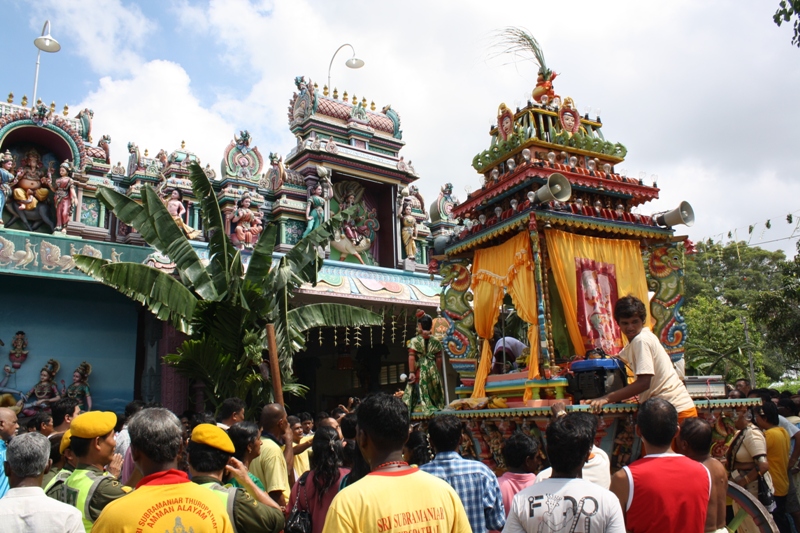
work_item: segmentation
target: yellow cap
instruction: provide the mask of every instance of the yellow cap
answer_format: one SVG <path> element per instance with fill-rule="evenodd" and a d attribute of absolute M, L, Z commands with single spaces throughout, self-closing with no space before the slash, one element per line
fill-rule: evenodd
<path fill-rule="evenodd" d="M 60 444 L 59 451 L 62 455 L 66 449 L 70 446 L 71 442 L 71 431 L 69 428 L 63 435 Z"/>
<path fill-rule="evenodd" d="M 192 441 L 200 444 L 204 444 L 211 447 L 231 454 L 235 453 L 235 448 L 230 438 L 226 432 L 218 426 L 211 424 L 199 424 L 193 430 L 191 436 Z"/>
<path fill-rule="evenodd" d="M 107 434 L 113 430 L 117 422 L 117 415 L 111 412 L 90 411 L 92 412 L 82 413 L 71 422 L 71 436 L 81 438 L 93 438 L 103 436 Z"/>

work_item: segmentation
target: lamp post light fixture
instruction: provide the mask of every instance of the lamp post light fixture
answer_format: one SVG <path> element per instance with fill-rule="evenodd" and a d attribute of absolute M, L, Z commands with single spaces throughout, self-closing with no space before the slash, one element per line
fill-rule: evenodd
<path fill-rule="evenodd" d="M 48 19 L 44 24 L 41 35 L 34 40 L 34 45 L 38 48 L 37 57 L 32 104 L 36 107 L 37 99 L 38 79 L 39 75 L 40 59 L 41 52 L 56 53 L 61 49 L 61 45 L 50 35 L 50 22 Z"/>
<path fill-rule="evenodd" d="M 345 43 L 339 47 L 333 55 L 330 62 L 328 72 L 328 90 L 332 92 L 331 81 L 331 70 L 333 62 L 336 56 L 341 49 L 345 47 L 349 47 L 353 51 L 353 56 L 345 62 L 346 66 L 352 69 L 356 69 L 360 68 L 364 66 L 364 61 L 360 59 L 355 57 L 355 51 L 352 45 Z"/>

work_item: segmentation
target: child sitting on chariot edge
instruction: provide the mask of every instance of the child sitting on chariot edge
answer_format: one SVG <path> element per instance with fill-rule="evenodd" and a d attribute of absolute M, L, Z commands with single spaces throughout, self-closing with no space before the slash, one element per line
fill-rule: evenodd
<path fill-rule="evenodd" d="M 669 356 L 664 349 L 657 336 L 643 326 L 647 316 L 644 303 L 636 297 L 630 295 L 619 299 L 614 307 L 614 317 L 622 332 L 628 340 L 628 345 L 624 347 L 619 356 L 631 369 L 636 376 L 636 381 L 620 389 L 590 401 L 590 405 L 595 413 L 601 412 L 603 406 L 610 403 L 617 403 L 638 395 L 640 404 L 651 398 L 661 398 L 673 405 L 678 413 L 679 425 L 684 419 L 698 417 L 694 403 L 677 373 Z"/>

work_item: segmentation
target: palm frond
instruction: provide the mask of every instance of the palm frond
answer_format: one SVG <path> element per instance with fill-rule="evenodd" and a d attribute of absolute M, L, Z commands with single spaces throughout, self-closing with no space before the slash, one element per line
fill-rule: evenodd
<path fill-rule="evenodd" d="M 190 326 L 197 302 L 196 296 L 178 280 L 160 270 L 136 263 L 113 263 L 89 256 L 75 255 L 74 259 L 78 269 L 97 280 L 114 288 L 128 297 L 143 304 L 160 320 L 170 321 L 177 329 L 185 333 L 191 333 Z"/>
<path fill-rule="evenodd" d="M 494 46 L 498 50 L 497 55 L 531 56 L 530 58 L 539 66 L 538 74 L 542 75 L 545 80 L 548 80 L 553 72 L 547 67 L 544 55 L 540 45 L 530 32 L 522 28 L 516 27 L 508 27 L 497 32 L 496 36 L 497 40 Z"/>

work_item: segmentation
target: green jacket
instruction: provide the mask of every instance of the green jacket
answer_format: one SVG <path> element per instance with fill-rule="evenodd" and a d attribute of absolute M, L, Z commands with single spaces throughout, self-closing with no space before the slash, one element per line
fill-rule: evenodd
<path fill-rule="evenodd" d="M 279 510 L 265 505 L 255 500 L 245 489 L 220 485 L 220 480 L 213 477 L 197 475 L 193 477 L 192 481 L 215 492 L 226 505 L 230 519 L 237 533 L 261 532 L 270 533 L 279 533 L 285 526 L 283 513 Z M 233 494 L 233 503 L 229 501 Z"/>
<path fill-rule="evenodd" d="M 61 493 L 63 498 L 63 502 L 75 507 L 82 513 L 83 521 L 86 532 L 90 533 L 94 523 L 106 505 L 129 493 L 131 489 L 120 484 L 115 477 L 109 475 L 101 469 L 84 464 L 78 464 L 74 472 L 66 479 L 64 489 Z"/>

